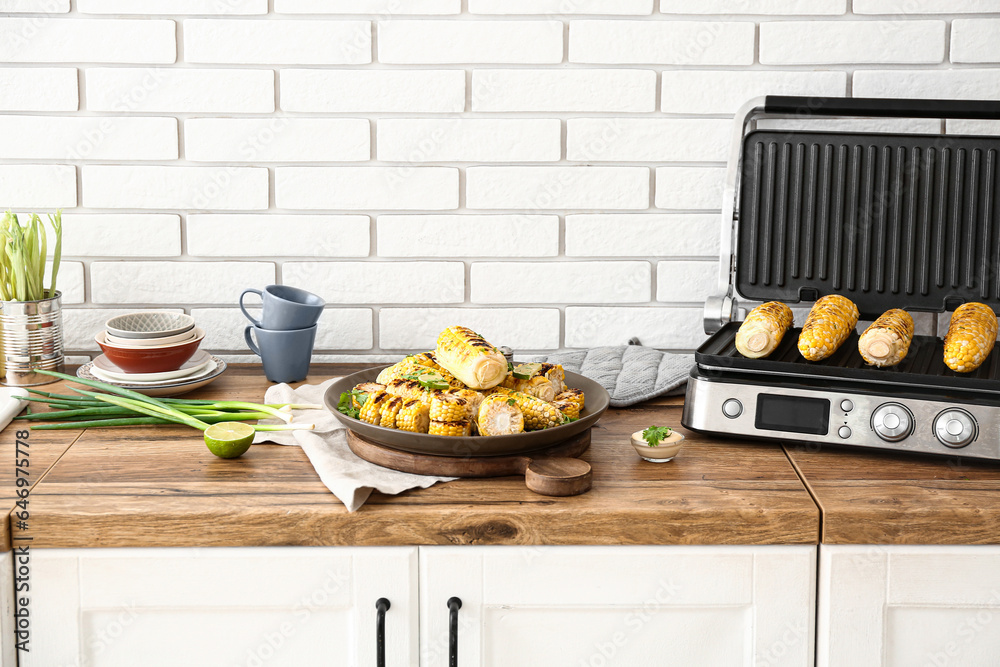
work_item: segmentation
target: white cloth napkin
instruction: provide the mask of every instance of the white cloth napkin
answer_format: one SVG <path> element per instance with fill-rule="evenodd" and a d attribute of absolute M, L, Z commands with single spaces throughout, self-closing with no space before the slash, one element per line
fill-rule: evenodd
<path fill-rule="evenodd" d="M 25 399 L 30 395 L 26 389 L 18 387 L 0 387 L 0 430 L 6 427 L 13 419 L 24 408 L 27 403 Z"/>
<path fill-rule="evenodd" d="M 352 513 L 364 504 L 374 489 L 391 496 L 413 488 L 426 488 L 440 481 L 450 481 L 457 478 L 416 475 L 395 471 L 365 461 L 352 452 L 347 443 L 346 430 L 330 412 L 324 408 L 317 410 L 295 410 L 293 422 L 316 424 L 315 430 L 303 430 L 260 432 L 255 436 L 254 443 L 269 443 L 301 446 L 323 482 L 337 498 L 343 502 Z M 339 378 L 334 377 L 318 385 L 303 385 L 295 389 L 286 384 L 272 385 L 265 393 L 264 403 L 323 404 L 323 398 L 327 388 Z M 273 420 L 261 420 L 260 424 L 277 423 Z"/>

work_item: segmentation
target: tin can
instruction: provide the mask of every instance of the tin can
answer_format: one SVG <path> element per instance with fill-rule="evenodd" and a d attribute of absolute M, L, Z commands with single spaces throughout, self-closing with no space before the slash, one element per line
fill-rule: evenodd
<path fill-rule="evenodd" d="M 38 370 L 64 371 L 64 355 L 61 304 L 61 292 L 57 291 L 54 297 L 36 301 L 0 301 L 0 383 L 9 386 L 33 386 L 56 382 L 57 378 L 38 373 Z"/>

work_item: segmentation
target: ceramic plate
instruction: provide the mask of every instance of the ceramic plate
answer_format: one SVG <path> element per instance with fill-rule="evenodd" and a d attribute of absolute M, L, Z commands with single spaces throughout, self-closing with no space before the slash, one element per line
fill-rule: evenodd
<path fill-rule="evenodd" d="M 192 358 L 176 370 L 157 373 L 128 373 L 116 365 L 103 354 L 95 358 L 93 362 L 94 367 L 107 377 L 117 381 L 130 382 L 157 382 L 162 383 L 170 380 L 192 378 L 209 366 L 212 360 L 212 355 L 203 350 L 199 350 Z"/>
<path fill-rule="evenodd" d="M 226 362 L 220 358 L 213 356 L 212 360 L 215 364 L 215 369 L 207 375 L 195 379 L 183 378 L 151 386 L 118 381 L 110 382 L 95 376 L 92 371 L 93 361 L 80 367 L 77 371 L 77 376 L 86 379 L 101 381 L 120 387 L 133 390 L 151 397 L 167 397 L 178 396 L 203 387 L 209 384 L 223 374 L 227 368 Z"/>
<path fill-rule="evenodd" d="M 585 405 L 579 420 L 553 428 L 510 435 L 485 437 L 481 436 L 451 437 L 408 432 L 376 426 L 347 416 L 336 410 L 340 395 L 362 382 L 374 382 L 383 367 L 363 371 L 346 376 L 331 385 L 324 396 L 325 405 L 341 423 L 356 433 L 374 442 L 410 452 L 446 456 L 465 456 L 472 457 L 506 455 L 530 452 L 548 447 L 583 432 L 597 422 L 610 403 L 610 395 L 601 385 L 581 375 L 567 371 L 565 375 L 567 387 L 582 389 L 585 394 Z"/>
<path fill-rule="evenodd" d="M 138 381 L 131 378 L 124 379 L 110 375 L 96 366 L 92 367 L 90 372 L 104 382 L 109 382 L 113 384 L 126 384 L 140 386 L 161 386 L 192 381 L 211 374 L 215 369 L 215 365 L 212 359 L 209 359 L 205 365 L 201 367 L 198 371 L 184 377 L 158 381 Z"/>

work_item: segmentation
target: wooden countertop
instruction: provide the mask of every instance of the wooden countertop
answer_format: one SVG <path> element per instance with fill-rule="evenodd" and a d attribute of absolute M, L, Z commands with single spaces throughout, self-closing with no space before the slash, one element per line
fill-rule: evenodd
<path fill-rule="evenodd" d="M 801 474 L 822 512 L 822 542 L 831 544 L 1000 544 L 1000 464 L 953 457 L 918 456 L 875 452 L 831 446 L 803 446 L 786 446 L 786 452 Z"/>
<path fill-rule="evenodd" d="M 819 512 L 780 446 L 736 444 L 687 432 L 688 440 L 677 459 L 667 465 L 641 462 L 628 443 L 630 433 L 654 423 L 680 427 L 680 398 L 653 401 L 634 408 L 607 411 L 595 428 L 591 447 L 585 457 L 594 467 L 594 488 L 584 495 L 567 498 L 542 497 L 527 490 L 522 478 L 464 479 L 390 497 L 376 493 L 353 515 L 324 487 L 300 448 L 274 445 L 255 446 L 239 460 L 221 460 L 208 453 L 200 435 L 182 427 L 95 429 L 51 436 L 66 450 L 32 492 L 30 503 L 31 520 L 28 532 L 33 547 L 492 544 L 816 544 L 819 536 Z M 219 381 L 191 397 L 214 396 L 260 400 L 268 384 L 256 366 L 235 366 Z M 315 366 L 309 383 L 358 370 L 361 366 Z M 42 442 L 41 432 L 33 432 L 31 443 Z M 10 426 L 4 439 L 14 440 Z"/>

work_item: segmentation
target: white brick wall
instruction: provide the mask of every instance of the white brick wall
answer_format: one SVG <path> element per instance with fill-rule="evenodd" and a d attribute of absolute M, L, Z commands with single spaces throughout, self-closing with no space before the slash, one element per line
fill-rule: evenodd
<path fill-rule="evenodd" d="M 632 337 L 666 349 L 690 349 L 702 342 L 701 303 L 715 290 L 723 180 L 733 129 L 732 116 L 749 97 L 768 95 L 1000 98 L 1000 0 L 475 0 L 0 0 L 0 209 L 42 213 L 65 209 L 65 257 L 59 283 L 66 296 L 69 351 L 93 354 L 93 333 L 115 312 L 150 307 L 185 309 L 209 330 L 207 349 L 246 355 L 236 298 L 243 289 L 278 282 L 310 288 L 329 301 L 316 346 L 320 355 L 389 355 L 431 347 L 440 328 L 461 322 L 524 352 L 623 343 Z M 940 120 L 794 119 L 762 126 L 841 131 L 942 132 Z M 946 124 L 951 133 L 1000 133 L 1000 122 L 956 121 Z"/>

